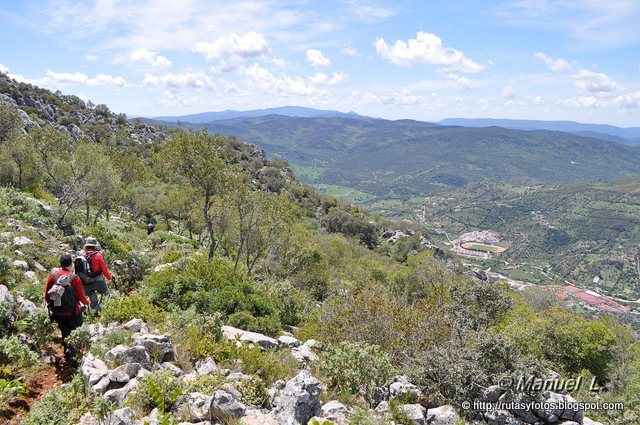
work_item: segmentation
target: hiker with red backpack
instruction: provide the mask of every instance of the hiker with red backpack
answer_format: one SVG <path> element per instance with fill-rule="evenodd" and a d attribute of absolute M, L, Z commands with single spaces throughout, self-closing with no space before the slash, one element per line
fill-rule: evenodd
<path fill-rule="evenodd" d="M 79 254 L 74 263 L 76 273 L 82 281 L 83 288 L 87 296 L 91 300 L 90 307 L 97 313 L 99 313 L 102 296 L 108 294 L 109 290 L 106 281 L 110 281 L 115 284 L 115 280 L 110 273 L 103 257 L 98 251 L 99 244 L 94 237 L 88 237 L 85 242 L 84 248 Z M 97 297 L 100 293 L 100 298 Z"/>
<path fill-rule="evenodd" d="M 60 257 L 60 270 L 55 270 L 49 275 L 46 286 L 45 293 L 45 299 L 53 321 L 57 323 L 62 335 L 65 357 L 73 357 L 74 353 L 74 349 L 66 344 L 65 340 L 74 329 L 82 326 L 83 320 L 81 309 L 79 303 L 85 305 L 89 305 L 90 301 L 85 295 L 82 285 L 81 279 L 70 271 L 70 269 L 73 263 L 71 255 L 65 254 Z"/>

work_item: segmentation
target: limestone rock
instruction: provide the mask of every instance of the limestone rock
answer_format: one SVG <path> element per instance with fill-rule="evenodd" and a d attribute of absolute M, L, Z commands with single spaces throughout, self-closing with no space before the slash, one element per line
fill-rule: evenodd
<path fill-rule="evenodd" d="M 406 376 L 397 376 L 391 379 L 391 383 L 388 385 L 390 397 L 395 398 L 403 397 L 408 394 L 412 394 L 416 398 L 420 396 L 421 392 L 415 384 L 411 384 Z"/>
<path fill-rule="evenodd" d="M 151 365 L 151 361 L 149 355 L 143 346 L 128 347 L 123 345 L 119 345 L 109 350 L 105 355 L 105 360 L 110 362 L 112 361 L 120 364 L 133 363 L 140 363 L 145 368 L 150 369 Z"/>
<path fill-rule="evenodd" d="M 27 262 L 22 260 L 15 260 L 11 263 L 14 267 L 23 271 L 29 271 L 29 266 Z"/>
<path fill-rule="evenodd" d="M 285 335 L 278 337 L 277 342 L 282 346 L 289 348 L 293 348 L 298 347 L 302 345 L 301 341 L 291 336 Z"/>
<path fill-rule="evenodd" d="M 278 349 L 278 341 L 273 338 L 266 336 L 262 334 L 243 330 L 229 326 L 222 326 L 222 332 L 225 338 L 230 341 L 234 341 L 239 338 L 240 341 L 244 343 L 252 343 L 257 344 L 264 349 Z"/>
<path fill-rule="evenodd" d="M 422 406 L 418 404 L 405 404 L 398 407 L 400 411 L 404 412 L 409 419 L 411 419 L 414 425 L 426 425 L 426 416 L 425 418 L 426 409 Z"/>
<path fill-rule="evenodd" d="M 227 417 L 240 418 L 245 415 L 246 406 L 235 399 L 234 395 L 227 391 L 220 389 L 214 391 L 213 398 L 211 405 L 211 413 L 213 417 Z"/>
<path fill-rule="evenodd" d="M 141 369 L 141 365 L 138 363 L 128 363 L 120 366 L 115 369 L 109 373 L 109 378 L 112 382 L 125 383 L 129 382 L 132 378 L 136 377 L 137 373 Z"/>
<path fill-rule="evenodd" d="M 198 374 L 202 375 L 207 374 L 214 373 L 217 369 L 217 365 L 212 357 L 208 357 L 207 359 L 198 361 L 195 363 L 194 368 Z"/>
<path fill-rule="evenodd" d="M 346 419 L 350 412 L 348 408 L 343 404 L 335 400 L 333 400 L 328 402 L 321 407 L 321 417 L 332 421 L 338 423 L 342 423 L 346 422 Z"/>
<path fill-rule="evenodd" d="M 28 245 L 33 244 L 32 240 L 26 237 L 22 236 L 17 236 L 13 238 L 13 243 L 16 247 L 20 247 Z"/>
<path fill-rule="evenodd" d="M 197 392 L 196 392 L 180 396 L 174 403 L 171 412 L 178 420 L 191 422 L 198 421 L 202 421 L 210 419 L 210 409 L 213 397 Z"/>
<path fill-rule="evenodd" d="M 174 360 L 175 354 L 170 335 L 166 334 L 162 335 L 150 334 L 143 334 L 135 337 L 133 342 L 137 346 L 143 346 L 150 355 L 156 360 L 161 363 L 162 362 Z"/>
<path fill-rule="evenodd" d="M 311 375 L 309 371 L 304 370 L 286 383 L 285 387 L 275 399 L 273 403 L 275 407 L 273 411 L 280 425 L 289 425 L 304 424 L 311 418 L 319 414 L 321 407 L 319 396 L 321 391 L 320 382 Z"/>
<path fill-rule="evenodd" d="M 437 408 L 428 409 L 426 416 L 426 423 L 433 425 L 455 425 L 459 419 L 459 417 L 454 407 L 450 405 L 444 405 Z"/>

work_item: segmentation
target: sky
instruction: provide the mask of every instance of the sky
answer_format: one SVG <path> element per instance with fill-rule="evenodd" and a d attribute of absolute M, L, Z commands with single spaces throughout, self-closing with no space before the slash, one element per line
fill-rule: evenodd
<path fill-rule="evenodd" d="M 411 118 L 430 122 L 452 117 L 563 120 L 640 127 L 640 0 L 511 0 L 407 1 L 347 0 L 343 1 L 179 0 L 0 0 L 0 70 L 19 80 L 107 105 L 113 111 L 134 116 L 180 115 L 229 109 L 244 110 L 291 105 L 344 111 L 391 119 Z"/>

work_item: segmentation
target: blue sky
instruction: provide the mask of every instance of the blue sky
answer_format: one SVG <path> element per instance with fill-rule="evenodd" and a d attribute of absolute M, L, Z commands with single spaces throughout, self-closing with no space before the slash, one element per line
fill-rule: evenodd
<path fill-rule="evenodd" d="M 640 1 L 559 0 L 449 1 L 325 1 L 93 0 L 0 1 L 0 70 L 10 73 L 14 78 L 109 105 L 112 110 L 135 116 L 181 115 L 197 112 L 296 105 L 339 110 L 392 119 L 407 118 L 434 121 L 449 117 L 478 117 L 565 120 L 640 126 Z"/>

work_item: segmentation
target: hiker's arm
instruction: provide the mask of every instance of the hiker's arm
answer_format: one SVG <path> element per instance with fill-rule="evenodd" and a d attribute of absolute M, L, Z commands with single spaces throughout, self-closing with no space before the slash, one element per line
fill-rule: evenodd
<path fill-rule="evenodd" d="M 99 269 L 103 274 L 106 279 L 110 281 L 112 280 L 112 277 L 109 271 L 102 255 L 97 255 L 97 260 L 99 264 Z"/>
<path fill-rule="evenodd" d="M 81 303 L 85 305 L 89 305 L 90 301 L 86 296 L 83 289 L 81 280 L 80 278 L 76 276 L 77 277 L 73 280 L 72 285 L 76 293 L 76 295 L 78 299 Z"/>
<path fill-rule="evenodd" d="M 47 282 L 45 288 L 44 298 L 47 305 L 48 305 L 50 301 L 49 297 L 48 292 L 51 288 L 54 282 L 53 281 L 53 276 L 50 274 L 47 280 Z"/>

